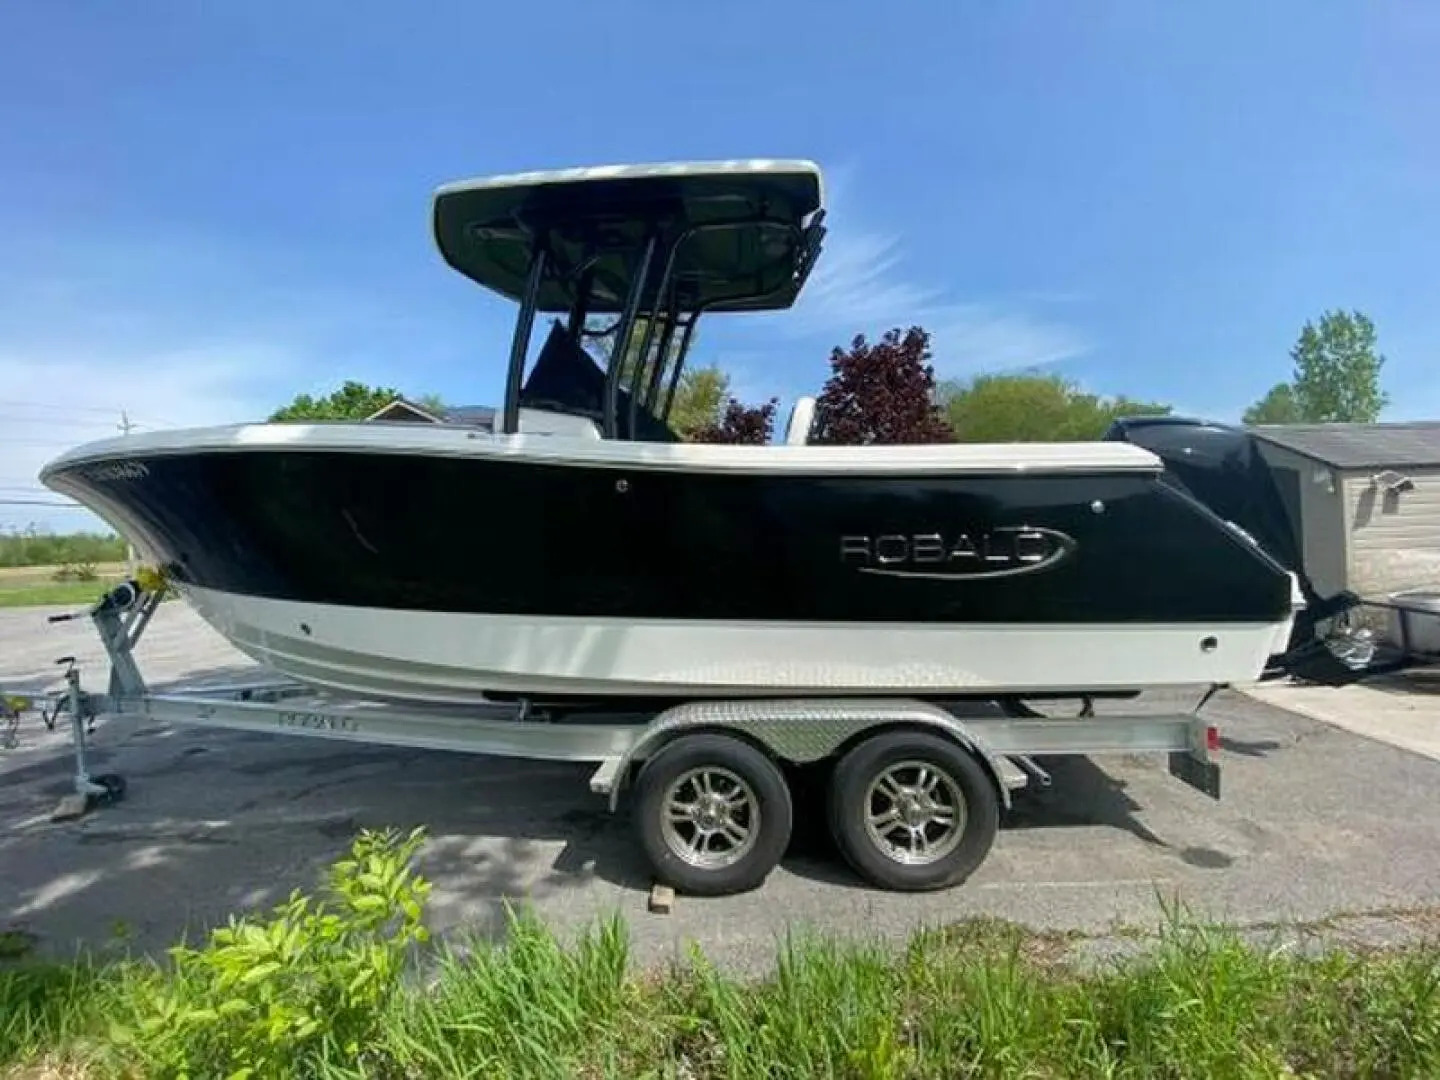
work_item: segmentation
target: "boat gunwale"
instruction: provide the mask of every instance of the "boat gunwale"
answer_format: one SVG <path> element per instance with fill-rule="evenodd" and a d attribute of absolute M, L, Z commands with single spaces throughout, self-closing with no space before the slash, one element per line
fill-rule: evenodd
<path fill-rule="evenodd" d="M 266 452 L 378 453 L 483 460 L 527 460 L 539 465 L 755 475 L 935 475 L 1161 475 L 1164 462 L 1148 450 L 1123 442 L 967 443 L 850 446 L 765 444 L 757 445 L 634 442 L 532 432 L 507 435 L 449 425 L 345 421 L 310 423 L 249 423 L 142 433 L 108 438 L 76 446 L 48 462 L 38 475 L 42 482 L 84 466 L 192 454 Z"/>

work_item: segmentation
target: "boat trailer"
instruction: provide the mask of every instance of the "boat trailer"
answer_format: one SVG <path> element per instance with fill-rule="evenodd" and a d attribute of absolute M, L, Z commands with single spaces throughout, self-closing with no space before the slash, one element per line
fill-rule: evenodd
<path fill-rule="evenodd" d="M 841 854 L 860 876 L 884 890 L 915 891 L 955 886 L 969 877 L 988 855 L 1014 790 L 1051 781 L 1036 757 L 1109 753 L 1166 753 L 1171 774 L 1213 798 L 1220 797 L 1219 732 L 1197 715 L 1218 687 L 1210 689 L 1191 714 L 1096 716 L 1088 698 L 1076 717 L 1047 716 L 1014 699 L 987 703 L 989 712 L 969 715 L 976 702 L 941 703 L 915 698 L 698 700 L 647 712 L 573 713 L 524 701 L 463 708 L 420 706 L 333 695 L 257 670 L 258 678 L 162 692 L 146 686 L 134 650 L 166 592 L 128 580 L 111 590 L 88 613 L 109 657 L 109 686 L 104 694 L 85 690 L 75 657 L 62 657 L 63 683 L 37 710 L 49 728 L 68 715 L 73 746 L 74 790 L 57 809 L 55 820 L 71 819 L 124 797 L 127 785 L 121 775 L 91 775 L 86 758 L 87 739 L 100 720 L 133 716 L 143 721 L 595 765 L 589 788 L 607 797 L 612 813 L 628 789 L 639 841 L 660 884 L 691 895 L 726 895 L 758 887 L 783 857 L 797 811 L 791 780 L 798 771 L 819 766 L 826 778 L 822 812 Z M 6 699 L 11 724 L 33 700 Z M 50 623 L 83 618 L 83 612 L 49 616 Z"/>

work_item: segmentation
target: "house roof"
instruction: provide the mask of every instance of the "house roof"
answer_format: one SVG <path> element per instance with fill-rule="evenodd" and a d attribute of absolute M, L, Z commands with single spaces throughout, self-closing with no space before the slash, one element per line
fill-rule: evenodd
<path fill-rule="evenodd" d="M 408 412 L 424 420 L 432 422 L 440 422 L 441 418 L 423 407 L 402 397 L 393 400 L 370 415 L 366 419 L 372 421 L 400 412 Z"/>
<path fill-rule="evenodd" d="M 1440 466 L 1440 420 L 1365 424 L 1329 423 L 1317 424 L 1259 425 L 1249 429 L 1256 437 L 1277 446 L 1339 469 L 1392 468 Z"/>
<path fill-rule="evenodd" d="M 490 427 L 496 415 L 496 408 L 485 406 L 446 407 L 443 411 L 443 418 L 446 423 Z"/>
<path fill-rule="evenodd" d="M 401 411 L 407 412 L 424 421 L 469 426 L 492 427 L 496 409 L 485 406 L 447 407 L 436 412 L 401 397 L 393 400 L 369 416 L 367 420 L 381 419 Z"/>

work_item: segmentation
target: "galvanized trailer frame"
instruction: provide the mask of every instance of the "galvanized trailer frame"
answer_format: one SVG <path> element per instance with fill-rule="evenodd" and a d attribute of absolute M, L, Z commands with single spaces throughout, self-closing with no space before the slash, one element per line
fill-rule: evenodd
<path fill-rule="evenodd" d="M 590 790 L 607 796 L 613 812 L 624 789 L 658 759 L 679 757 L 702 746 L 715 747 L 732 774 L 750 760 L 752 788 L 764 788 L 770 775 L 753 750 L 779 770 L 790 767 L 859 760 L 861 749 L 903 751 L 951 772 L 961 799 L 948 812 L 917 787 L 903 790 L 917 821 L 926 809 L 948 813 L 972 831 L 965 841 L 971 854 L 947 872 L 916 870 L 921 863 L 896 856 L 894 872 L 863 851 L 849 861 L 876 884 L 893 888 L 934 888 L 962 881 L 989 851 L 1000 806 L 1009 809 L 1014 789 L 1051 781 L 1034 757 L 1120 752 L 1168 754 L 1171 774 L 1215 799 L 1221 795 L 1217 729 L 1197 715 L 1216 687 L 1190 713 L 1096 716 L 1088 699 L 1077 717 L 1046 716 L 1017 701 L 999 701 L 990 715 L 966 715 L 953 704 L 910 698 L 693 701 L 648 712 L 567 715 L 561 707 L 501 702 L 479 708 L 427 707 L 330 695 L 291 681 L 266 676 L 162 693 L 145 684 L 134 649 L 164 598 L 130 580 L 112 590 L 88 612 L 110 660 L 107 692 L 87 692 L 74 657 L 62 657 L 64 686 L 52 696 L 46 723 L 69 714 L 75 771 L 70 817 L 124 796 L 123 777 L 91 775 L 86 760 L 87 737 L 99 719 L 115 717 L 393 746 L 595 764 Z M 638 823 L 658 876 L 697 892 L 726 893 L 759 884 L 782 852 L 775 850 L 744 874 L 711 872 L 680 853 L 678 863 L 658 844 L 666 822 L 644 820 Z M 836 805 L 833 793 L 828 811 L 838 839 L 845 840 L 847 807 Z M 777 807 L 788 839 L 790 808 L 788 786 Z M 854 850 L 864 825 L 858 819 L 842 849 Z M 918 828 L 895 812 L 889 815 L 900 830 Z M 52 616 L 52 622 L 85 617 L 80 613 Z M 718 837 L 726 827 L 723 821 L 710 831 Z"/>

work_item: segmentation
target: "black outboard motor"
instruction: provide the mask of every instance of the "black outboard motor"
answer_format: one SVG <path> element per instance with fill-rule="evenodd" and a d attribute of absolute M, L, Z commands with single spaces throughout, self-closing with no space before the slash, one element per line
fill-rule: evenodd
<path fill-rule="evenodd" d="M 1153 452 L 1165 465 L 1165 480 L 1249 534 L 1271 557 L 1296 574 L 1307 607 L 1297 615 L 1287 651 L 1274 659 L 1274 666 L 1286 672 L 1325 682 L 1349 681 L 1356 677 L 1353 668 L 1346 668 L 1317 641 L 1317 624 L 1350 610 L 1362 601 L 1348 590 L 1323 598 L 1316 590 L 1303 564 L 1299 525 L 1288 512 L 1273 475 L 1250 432 L 1234 426 L 1188 418 L 1144 416 L 1116 419 L 1103 436 L 1104 441 L 1126 441 Z"/>

